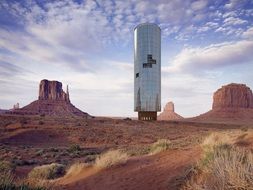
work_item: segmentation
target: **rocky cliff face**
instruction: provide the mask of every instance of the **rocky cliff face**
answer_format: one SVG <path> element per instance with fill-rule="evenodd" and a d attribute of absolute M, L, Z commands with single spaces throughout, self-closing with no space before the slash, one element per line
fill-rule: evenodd
<path fill-rule="evenodd" d="M 181 116 L 176 113 L 175 114 L 174 103 L 172 102 L 168 102 L 164 108 L 163 112 L 158 116 L 158 120 L 176 120 L 183 119 L 183 117 Z"/>
<path fill-rule="evenodd" d="M 225 109 L 230 108 L 228 109 L 235 108 L 253 108 L 253 95 L 251 89 L 244 84 L 237 84 L 234 83 L 224 86 L 216 91 L 214 94 L 213 99 L 213 106 L 212 108 L 213 110 L 218 109 Z"/>
<path fill-rule="evenodd" d="M 62 83 L 57 81 L 49 81 L 45 79 L 41 81 L 39 87 L 39 100 L 61 100 L 65 101 L 70 102 L 68 88 L 66 93 L 65 93 L 62 88 Z"/>

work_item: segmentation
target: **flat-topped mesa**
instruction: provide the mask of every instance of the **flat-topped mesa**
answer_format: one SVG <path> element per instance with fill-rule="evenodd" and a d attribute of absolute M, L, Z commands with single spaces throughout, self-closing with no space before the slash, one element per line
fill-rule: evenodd
<path fill-rule="evenodd" d="M 232 83 L 227 85 L 223 86 L 214 93 L 213 98 L 213 103 L 212 110 L 193 118 L 189 119 L 195 121 L 214 122 L 223 122 L 227 123 L 232 122 L 253 123 L 253 95 L 251 89 L 244 84 L 240 84 Z"/>
<path fill-rule="evenodd" d="M 213 110 L 224 109 L 233 109 L 244 108 L 246 109 L 253 108 L 253 95 L 251 89 L 244 84 L 238 84 L 232 83 L 227 85 L 226 85 L 219 89 L 214 93 L 213 100 L 213 104 L 212 108 Z"/>
<path fill-rule="evenodd" d="M 39 87 L 39 100 L 60 100 L 68 102 L 70 102 L 68 88 L 67 86 L 67 92 L 64 92 L 62 88 L 62 83 L 57 81 L 50 81 L 45 79 L 41 81 Z"/>

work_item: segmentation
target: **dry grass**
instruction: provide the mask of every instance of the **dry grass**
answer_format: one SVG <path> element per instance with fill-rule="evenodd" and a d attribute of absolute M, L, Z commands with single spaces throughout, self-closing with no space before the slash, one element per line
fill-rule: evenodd
<path fill-rule="evenodd" d="M 163 151 L 167 150 L 171 144 L 171 141 L 167 139 L 159 139 L 158 141 L 151 145 L 149 153 L 151 155 L 153 155 Z"/>
<path fill-rule="evenodd" d="M 237 147 L 233 144 L 234 140 L 234 135 L 220 134 L 215 133 L 210 135 L 203 143 L 203 157 L 196 167 L 195 171 L 182 189 L 193 190 L 227 190 L 225 189 L 234 190 L 253 190 L 253 155 L 252 151 L 244 148 Z"/>
<path fill-rule="evenodd" d="M 38 179 L 32 179 L 18 180 L 15 178 L 13 172 L 14 174 L 15 167 L 10 162 L 4 161 L 0 161 L 0 189 L 3 190 L 49 190 L 53 188 L 53 184 L 47 183 L 42 181 Z"/>
<path fill-rule="evenodd" d="M 129 157 L 125 152 L 118 150 L 112 150 L 105 153 L 98 157 L 97 158 L 95 161 L 95 165 L 94 166 L 98 168 L 108 168 L 112 166 L 125 163 Z"/>
<path fill-rule="evenodd" d="M 91 165 L 84 163 L 76 163 L 72 165 L 71 165 L 67 171 L 65 176 L 67 176 L 67 177 L 79 174 L 81 171 Z"/>
<path fill-rule="evenodd" d="M 211 133 L 208 137 L 207 136 L 204 140 L 202 144 L 203 145 L 201 145 L 205 152 L 206 151 L 212 151 L 208 149 L 212 149 L 216 146 L 218 146 L 224 144 L 231 144 L 232 142 L 231 135 L 230 137 L 228 133 L 223 133 L 213 132 L 215 133 Z"/>
<path fill-rule="evenodd" d="M 37 179 L 33 178 L 29 178 L 21 182 L 19 182 L 20 186 L 16 189 L 23 190 L 53 190 L 55 184 L 49 181 L 45 180 Z"/>
<path fill-rule="evenodd" d="M 64 175 L 65 171 L 65 169 L 64 165 L 59 164 L 55 163 L 51 163 L 53 164 L 39 166 L 32 169 L 32 170 L 28 175 L 29 178 L 40 179 L 54 179 L 63 175 Z"/>
<path fill-rule="evenodd" d="M 14 170 L 14 169 L 13 165 L 9 162 L 5 161 L 0 161 L 0 189 L 9 189 L 6 187 L 10 187 L 13 186 L 14 182 L 14 178 L 12 174 Z"/>

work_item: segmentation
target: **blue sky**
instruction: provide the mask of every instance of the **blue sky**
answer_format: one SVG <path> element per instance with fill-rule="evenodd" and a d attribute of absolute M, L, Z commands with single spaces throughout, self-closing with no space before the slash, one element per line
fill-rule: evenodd
<path fill-rule="evenodd" d="M 9 108 L 18 101 L 22 107 L 38 98 L 38 82 L 43 79 L 56 80 L 63 82 L 64 88 L 69 84 L 71 101 L 79 108 L 93 115 L 116 116 L 136 116 L 133 109 L 133 28 L 140 23 L 147 22 L 156 23 L 162 28 L 162 106 L 169 101 L 173 101 L 177 112 L 186 117 L 194 116 L 207 111 L 211 109 L 213 92 L 223 85 L 233 82 L 246 84 L 253 89 L 253 0 L 200 0 L 196 1 L 190 0 L 97 0 L 78 1 L 66 0 L 61 1 L 35 0 L 22 0 L 18 1 L 6 0 L 0 0 L 0 108 Z"/>

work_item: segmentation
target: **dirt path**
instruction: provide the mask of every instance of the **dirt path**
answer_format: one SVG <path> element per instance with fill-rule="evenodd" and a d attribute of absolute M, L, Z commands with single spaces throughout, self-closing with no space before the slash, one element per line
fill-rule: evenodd
<path fill-rule="evenodd" d="M 140 190 L 161 190 L 168 189 L 175 190 L 177 187 L 178 181 L 177 177 L 182 176 L 188 167 L 199 159 L 201 150 L 198 148 L 192 148 L 194 149 L 182 150 L 172 150 L 168 151 L 152 156 L 147 156 L 131 158 L 125 165 L 117 166 L 109 169 L 96 172 L 91 172 L 90 169 L 86 172 L 82 172 L 76 177 L 76 181 L 72 176 L 72 179 L 68 179 L 69 183 L 61 186 L 60 189 L 73 190 Z M 87 176 L 87 173 L 92 174 Z"/>

